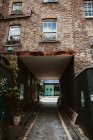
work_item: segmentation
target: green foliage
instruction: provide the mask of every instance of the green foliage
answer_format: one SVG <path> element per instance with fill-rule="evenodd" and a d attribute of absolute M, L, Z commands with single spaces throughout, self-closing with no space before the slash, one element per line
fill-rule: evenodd
<path fill-rule="evenodd" d="M 12 118 L 8 116 L 14 116 L 16 114 L 20 113 L 20 91 L 17 87 L 13 87 L 13 88 L 8 87 L 8 79 L 6 77 L 2 77 L 1 79 L 0 77 L 0 99 L 1 97 L 2 105 L 0 107 L 1 112 L 0 113 L 0 117 L 1 123 L 6 122 L 1 120 L 5 120 L 4 117 L 6 116 L 7 120 L 8 118 Z M 7 61 L 8 59 L 9 64 L 8 66 L 11 70 L 12 71 L 15 84 L 16 84 L 16 79 L 18 76 L 18 69 L 19 71 L 16 59 L 13 55 L 9 56 L 11 55 L 6 55 L 5 57 Z M 8 115 L 4 115 L 6 114 Z"/>
<path fill-rule="evenodd" d="M 8 55 L 5 57 L 9 62 L 10 66 L 9 66 L 13 73 L 14 78 L 14 82 L 18 76 L 18 70 L 19 72 L 17 61 L 16 63 L 16 58 L 12 56 Z"/>
<path fill-rule="evenodd" d="M 7 96 L 8 94 L 7 98 L 8 96 L 8 100 L 10 100 L 10 104 L 11 112 L 14 114 L 18 113 L 20 110 L 20 90 L 16 87 L 14 88 L 9 88 L 8 92 Z"/>
<path fill-rule="evenodd" d="M 11 88 L 7 87 L 7 79 L 5 78 L 1 78 L 0 81 L 0 100 L 1 98 L 0 103 L 0 123 L 4 123 L 5 121 L 4 117 L 5 118 L 7 118 L 9 116 L 14 116 L 14 115 L 19 113 L 20 115 L 20 91 L 17 87 Z M 5 112 L 8 112 L 8 116 L 7 116 Z M 1 103 L 2 100 L 2 105 Z"/>
<path fill-rule="evenodd" d="M 0 95 L 6 94 L 7 90 L 8 90 L 7 83 L 7 79 L 5 78 L 1 78 L 0 81 Z"/>

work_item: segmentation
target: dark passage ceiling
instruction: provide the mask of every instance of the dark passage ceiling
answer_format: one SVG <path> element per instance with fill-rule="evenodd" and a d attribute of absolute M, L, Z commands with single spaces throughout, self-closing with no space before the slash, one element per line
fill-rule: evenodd
<path fill-rule="evenodd" d="M 34 75 L 37 79 L 43 79 L 41 80 L 50 79 L 60 79 L 66 68 L 68 64 L 72 58 L 72 56 L 59 55 L 57 56 L 20 56 L 21 61 L 23 62 Z"/>

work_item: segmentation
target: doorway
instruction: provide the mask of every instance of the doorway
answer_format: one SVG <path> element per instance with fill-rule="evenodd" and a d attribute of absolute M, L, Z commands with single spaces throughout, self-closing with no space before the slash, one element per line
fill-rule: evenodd
<path fill-rule="evenodd" d="M 50 85 L 46 84 L 45 87 L 44 97 L 45 96 L 54 96 L 54 85 Z"/>

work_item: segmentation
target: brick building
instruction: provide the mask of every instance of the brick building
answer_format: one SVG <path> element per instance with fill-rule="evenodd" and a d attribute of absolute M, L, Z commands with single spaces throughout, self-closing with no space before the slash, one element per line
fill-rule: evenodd
<path fill-rule="evenodd" d="M 0 51 L 2 54 L 5 50 L 6 52 L 10 50 L 11 50 L 11 45 L 14 52 L 15 51 L 19 51 L 17 52 L 26 51 L 34 52 L 47 51 L 59 51 L 70 50 L 74 50 L 76 51 L 75 60 L 75 67 L 77 71 L 82 69 L 91 63 L 92 59 L 91 61 L 90 48 L 92 51 L 93 37 L 92 39 L 93 33 L 93 23 L 92 19 L 93 15 L 92 9 L 93 11 L 93 3 L 92 1 L 76 0 L 34 0 L 36 1 L 30 0 L 0 0 Z M 11 44 L 12 41 L 12 46 Z"/>
<path fill-rule="evenodd" d="M 80 72 L 84 68 L 92 63 L 92 59 L 93 33 L 93 23 L 92 19 L 93 15 L 93 1 L 69 0 L 25 0 L 0 0 L 0 54 L 11 52 L 18 52 L 19 56 L 23 52 L 37 53 L 41 54 L 46 52 L 51 54 L 52 53 L 59 53 L 69 51 L 76 51 L 76 54 L 74 56 L 74 67 L 76 72 Z M 32 85 L 31 83 L 37 84 L 33 79 L 34 79 L 32 74 L 35 70 L 40 76 L 39 70 L 41 70 L 40 66 L 36 66 L 42 64 L 45 69 L 47 68 L 47 70 L 44 74 L 48 73 L 48 68 L 44 63 L 49 63 L 50 66 L 52 61 L 49 62 L 49 59 L 45 58 L 45 62 L 40 62 L 43 60 L 37 58 L 37 60 L 34 58 L 30 59 L 29 58 L 25 59 L 21 59 L 25 64 L 28 63 L 26 66 L 21 66 L 20 70 L 20 75 L 21 85 L 24 90 L 25 88 L 25 92 L 30 94 L 25 94 L 27 98 L 32 97 L 31 90 L 34 90 L 34 88 L 30 89 L 29 83 Z M 64 90 L 67 94 L 65 94 L 66 98 L 67 98 L 66 102 L 70 104 L 73 107 L 75 103 L 74 97 L 75 95 L 73 85 L 74 85 L 73 66 L 72 61 L 68 60 L 68 62 L 65 61 L 61 62 L 57 56 L 53 61 L 53 66 L 55 69 L 55 71 L 49 74 L 57 73 L 55 65 L 55 60 L 57 60 L 56 64 L 58 68 L 59 73 L 59 69 L 63 67 L 63 72 L 65 68 L 65 71 L 63 77 L 62 83 L 65 83 Z M 73 100 L 69 100 L 70 97 Z M 69 62 L 68 67 L 66 66 Z M 28 82 L 31 80 L 32 83 Z M 33 69 L 33 64 L 35 67 Z M 33 95 L 35 93 L 32 91 Z M 38 60 L 38 64 L 36 64 L 37 62 Z M 41 73 L 43 74 L 43 70 Z M 35 92 L 37 92 L 37 88 Z M 64 55 L 63 58 L 64 60 Z M 67 87 L 68 84 L 68 89 Z M 34 60 L 34 64 L 33 63 Z"/>
<path fill-rule="evenodd" d="M 59 60 L 59 57 L 53 58 L 53 65 L 56 71 L 55 64 L 55 60 L 57 60 L 56 64 L 59 71 L 59 68 L 65 67 L 65 72 L 60 77 L 61 84 L 62 89 L 61 90 L 64 94 L 63 98 L 66 104 L 70 107 L 76 111 L 76 94 L 74 89 L 75 85 L 74 80 L 75 80 L 74 75 L 74 67 L 77 73 L 84 69 L 88 66 L 92 64 L 93 56 L 93 1 L 87 0 L 30 0 L 0 0 L 0 54 L 11 52 L 18 52 L 19 58 L 20 59 L 20 54 L 28 52 L 35 55 L 45 53 L 49 53 L 53 55 L 53 53 L 60 54 L 64 52 L 71 51 L 75 51 L 74 59 L 72 61 L 70 58 L 68 62 Z M 24 95 L 24 97 L 28 103 L 28 100 L 38 98 L 38 83 L 32 73 L 36 70 L 37 74 L 41 67 L 36 65 L 37 60 L 39 65 L 44 64 L 43 65 L 45 71 L 46 67 L 45 62 L 49 63 L 50 68 L 52 63 L 47 61 L 52 59 L 47 59 L 46 56 L 43 63 L 40 57 L 39 61 L 34 57 L 31 61 L 31 66 L 30 63 L 30 59 L 27 61 L 28 65 L 22 65 L 24 60 L 26 63 L 26 59 L 21 59 L 22 60 L 19 64 L 20 70 L 20 89 L 24 90 L 24 93 L 29 93 Z M 54 70 L 51 74 L 56 73 Z M 66 66 L 65 62 L 68 64 Z M 36 69 L 39 68 L 39 70 Z M 34 65 L 33 63 L 34 60 Z M 48 72 L 48 67 L 47 70 Z"/>

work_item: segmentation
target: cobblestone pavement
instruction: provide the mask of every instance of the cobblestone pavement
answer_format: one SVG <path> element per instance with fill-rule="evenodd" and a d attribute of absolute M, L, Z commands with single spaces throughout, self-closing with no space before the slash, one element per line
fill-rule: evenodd
<path fill-rule="evenodd" d="M 63 128 L 59 119 L 56 107 L 56 103 L 54 102 L 50 103 L 48 103 L 46 102 L 42 103 L 39 115 L 34 125 L 27 138 L 27 140 L 68 140 L 68 138 L 64 130 L 64 128 Z"/>

